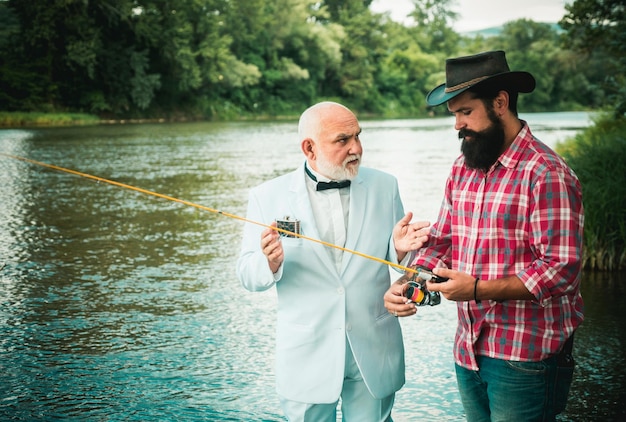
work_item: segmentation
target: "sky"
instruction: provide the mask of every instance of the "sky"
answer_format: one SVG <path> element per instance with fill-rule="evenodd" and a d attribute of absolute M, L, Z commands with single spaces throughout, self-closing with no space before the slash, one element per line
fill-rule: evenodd
<path fill-rule="evenodd" d="M 455 5 L 450 8 L 460 14 L 457 21 L 452 26 L 459 33 L 499 26 L 509 21 L 525 18 L 538 22 L 558 22 L 565 13 L 565 4 L 569 4 L 573 0 L 518 0 L 514 1 L 494 0 L 451 0 Z M 374 0 L 371 6 L 372 10 L 380 13 L 390 11 L 392 19 L 401 22 L 405 20 L 406 15 L 413 10 L 413 0 Z"/>

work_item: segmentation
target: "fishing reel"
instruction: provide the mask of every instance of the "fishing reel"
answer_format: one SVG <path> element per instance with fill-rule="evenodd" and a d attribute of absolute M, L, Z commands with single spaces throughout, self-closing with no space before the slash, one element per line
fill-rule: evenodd
<path fill-rule="evenodd" d="M 404 295 L 409 301 L 414 303 L 418 306 L 434 306 L 441 303 L 441 297 L 439 292 L 432 292 L 427 289 L 426 284 L 427 281 L 436 282 L 444 282 L 448 280 L 448 278 L 437 276 L 430 270 L 420 266 L 417 266 L 408 281 L 408 285 Z"/>

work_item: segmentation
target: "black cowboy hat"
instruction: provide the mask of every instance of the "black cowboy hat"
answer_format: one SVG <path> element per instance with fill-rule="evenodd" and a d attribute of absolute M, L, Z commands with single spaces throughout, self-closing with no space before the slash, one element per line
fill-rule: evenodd
<path fill-rule="evenodd" d="M 426 99 L 429 106 L 436 106 L 446 102 L 474 86 L 489 81 L 495 85 L 500 83 L 503 88 L 507 87 L 519 92 L 528 93 L 534 90 L 536 83 L 534 78 L 530 73 L 523 71 L 510 71 L 506 60 L 504 51 L 489 51 L 474 55 L 450 59 L 446 59 L 446 83 L 440 85 L 435 88 L 427 95 Z"/>

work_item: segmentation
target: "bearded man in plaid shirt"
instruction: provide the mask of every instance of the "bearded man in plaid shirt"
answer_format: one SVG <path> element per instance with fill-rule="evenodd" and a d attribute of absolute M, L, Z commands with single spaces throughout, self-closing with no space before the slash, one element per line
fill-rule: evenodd
<path fill-rule="evenodd" d="M 574 173 L 554 151 L 534 137 L 525 121 L 518 119 L 517 108 L 518 93 L 531 93 L 535 87 L 535 78 L 528 72 L 510 71 L 503 51 L 492 51 L 474 55 L 446 60 L 446 82 L 432 90 L 427 97 L 428 105 L 435 106 L 445 103 L 455 118 L 455 128 L 462 140 L 461 155 L 455 162 L 446 183 L 444 200 L 437 221 L 432 227 L 428 243 L 417 252 L 411 264 L 434 268 L 434 274 L 450 279 L 442 283 L 427 282 L 427 288 L 457 302 L 458 321 L 454 350 L 457 381 L 467 421 L 553 421 L 565 407 L 574 368 L 572 354 L 573 334 L 583 319 L 583 303 L 580 288 L 584 217 L 580 183 Z M 388 312 L 404 316 L 416 313 L 415 305 L 405 300 L 406 280 L 400 279 L 384 294 Z"/>

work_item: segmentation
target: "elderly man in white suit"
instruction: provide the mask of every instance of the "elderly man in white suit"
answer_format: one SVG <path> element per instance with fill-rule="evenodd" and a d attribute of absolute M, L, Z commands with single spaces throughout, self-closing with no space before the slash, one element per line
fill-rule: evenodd
<path fill-rule="evenodd" d="M 388 266 L 367 258 L 302 238 L 281 236 L 278 231 L 249 223 L 244 226 L 242 249 L 237 268 L 238 277 L 246 290 L 263 291 L 276 285 L 278 299 L 276 349 L 277 390 L 284 413 L 290 421 L 335 421 L 340 398 L 343 421 L 390 421 L 395 394 L 405 383 L 404 351 L 400 325 L 397 318 L 384 307 L 383 297 L 391 282 Z M 264 183 L 250 191 L 247 219 L 276 227 L 276 220 L 298 221 L 302 235 L 393 262 L 400 262 L 410 250 L 418 249 L 427 240 L 428 222 L 411 223 L 412 213 L 404 214 L 396 179 L 391 175 L 368 168 L 360 168 L 362 149 L 360 138 L 361 128 L 355 115 L 344 106 L 333 102 L 321 102 L 307 109 L 299 120 L 299 136 L 306 161 L 295 171 Z"/>

